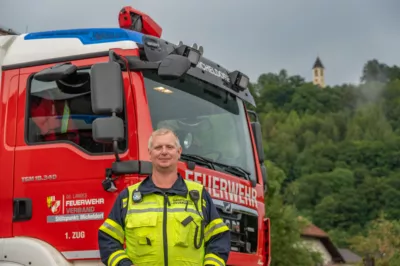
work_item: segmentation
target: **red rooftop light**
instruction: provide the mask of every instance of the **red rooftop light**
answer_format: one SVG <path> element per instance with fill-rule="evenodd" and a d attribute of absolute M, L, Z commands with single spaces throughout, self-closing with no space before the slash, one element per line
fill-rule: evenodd
<path fill-rule="evenodd" d="M 139 32 L 159 38 L 160 38 L 162 33 L 162 29 L 151 17 L 144 13 L 129 6 L 127 6 L 122 8 L 119 14 L 119 24 L 120 28 L 128 29 Z"/>

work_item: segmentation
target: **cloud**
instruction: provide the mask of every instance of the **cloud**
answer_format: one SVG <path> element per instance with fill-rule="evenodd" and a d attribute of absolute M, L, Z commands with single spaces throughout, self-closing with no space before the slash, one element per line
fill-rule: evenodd
<path fill-rule="evenodd" d="M 131 5 L 149 14 L 162 26 L 164 38 L 176 43 L 180 41 L 190 44 L 196 42 L 204 47 L 205 56 L 220 63 L 229 69 L 238 69 L 248 74 L 254 82 L 260 74 L 267 72 L 277 72 L 284 67 L 291 74 L 299 74 L 311 80 L 311 68 L 318 54 L 326 68 L 326 81 L 329 85 L 347 82 L 354 82 L 355 78 L 360 76 L 363 65 L 368 59 L 376 58 L 388 64 L 397 64 L 400 60 L 398 49 L 400 37 L 397 33 L 400 19 L 397 14 L 400 7 L 400 2 L 395 0 L 379 1 L 372 0 L 328 1 L 309 0 L 305 1 L 291 0 L 254 0 L 250 1 L 238 0 L 229 2 L 206 0 L 200 2 L 183 0 L 155 1 L 142 0 L 130 1 L 119 0 L 107 1 L 103 0 L 67 1 L 41 0 L 0 0 L 0 24 L 23 33 L 27 25 L 30 31 L 84 27 L 100 27 L 117 26 L 117 14 L 122 6 Z"/>

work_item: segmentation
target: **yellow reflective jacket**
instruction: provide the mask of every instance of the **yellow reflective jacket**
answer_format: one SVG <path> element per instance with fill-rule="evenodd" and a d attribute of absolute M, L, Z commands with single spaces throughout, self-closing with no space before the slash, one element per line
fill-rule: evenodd
<path fill-rule="evenodd" d="M 180 175 L 173 187 L 165 192 L 155 187 L 150 176 L 143 181 L 129 187 L 121 193 L 108 217 L 99 230 L 99 241 L 100 253 L 103 263 L 111 266 L 129 266 L 133 264 L 137 266 L 163 266 L 186 265 L 191 266 L 220 265 L 225 266 L 230 250 L 230 235 L 229 230 L 217 213 L 210 196 L 201 184 L 185 180 Z M 126 251 L 122 246 L 126 240 Z"/>

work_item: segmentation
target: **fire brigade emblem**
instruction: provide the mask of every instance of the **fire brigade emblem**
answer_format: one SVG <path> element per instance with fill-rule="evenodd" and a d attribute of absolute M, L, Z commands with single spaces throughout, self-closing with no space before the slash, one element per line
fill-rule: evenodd
<path fill-rule="evenodd" d="M 140 191 L 136 190 L 137 191 L 134 191 L 132 198 L 134 203 L 138 203 L 142 201 L 142 196 Z"/>
<path fill-rule="evenodd" d="M 56 200 L 55 196 L 48 196 L 47 199 L 47 206 L 51 211 L 54 214 L 58 214 L 60 212 L 61 206 L 61 202 L 60 200 Z"/>

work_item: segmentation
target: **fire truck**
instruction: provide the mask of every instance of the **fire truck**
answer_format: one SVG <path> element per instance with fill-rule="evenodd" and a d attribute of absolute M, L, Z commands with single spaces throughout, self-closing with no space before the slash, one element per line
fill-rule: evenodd
<path fill-rule="evenodd" d="M 0 37 L 0 221 L 0 266 L 101 265 L 97 239 L 98 229 L 107 216 L 119 192 L 126 187 L 139 181 L 152 172 L 148 151 L 148 140 L 152 131 L 161 127 L 170 127 L 178 135 L 183 149 L 179 164 L 179 172 L 183 177 L 203 184 L 211 195 L 219 213 L 231 230 L 232 239 L 230 256 L 227 265 L 270 265 L 270 221 L 265 216 L 264 197 L 267 179 L 260 125 L 256 114 L 246 109 L 245 103 L 255 105 L 254 100 L 248 88 L 249 78 L 240 71 L 230 71 L 203 56 L 204 48 L 195 44 L 190 46 L 182 43 L 175 44 L 161 38 L 162 28 L 147 15 L 130 7 L 124 7 L 119 14 L 119 28 L 86 28 L 38 32 Z"/>

